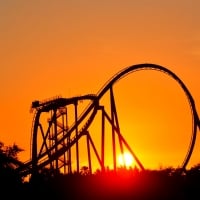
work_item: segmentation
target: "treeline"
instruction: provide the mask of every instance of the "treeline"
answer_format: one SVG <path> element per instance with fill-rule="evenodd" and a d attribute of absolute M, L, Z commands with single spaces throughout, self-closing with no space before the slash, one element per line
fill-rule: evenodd
<path fill-rule="evenodd" d="M 81 199 L 108 200 L 106 199 L 125 200 L 133 199 L 140 200 L 187 200 L 200 199 L 200 164 L 199 164 L 184 172 L 179 169 L 170 168 L 155 170 L 147 170 L 141 171 L 136 168 L 132 169 L 118 168 L 116 172 L 108 169 L 105 172 L 97 171 L 93 174 L 90 174 L 87 167 L 82 167 L 81 173 L 77 173 L 65 175 L 60 173 L 56 176 L 52 176 L 47 169 L 28 181 L 25 181 L 15 170 L 20 163 L 18 160 L 17 154 L 23 150 L 16 145 L 7 147 L 2 143 L 0 143 L 0 194 L 2 198 L 7 199 L 54 199 L 58 200 L 75 199 Z"/>
<path fill-rule="evenodd" d="M 81 199 L 108 200 L 106 199 L 125 200 L 133 199 L 140 200 L 157 200 L 155 199 L 164 200 L 187 200 L 200 199 L 200 164 L 183 173 L 180 173 L 180 169 L 174 169 L 172 168 L 156 170 L 150 170 L 140 171 L 136 169 L 128 169 L 120 168 L 115 172 L 111 170 L 104 172 L 99 172 L 89 175 L 78 174 L 66 175 L 61 174 L 52 178 L 46 178 L 42 176 L 38 176 L 38 180 L 35 180 L 27 184 L 29 193 L 42 195 L 44 197 L 55 197 L 55 199 Z"/>

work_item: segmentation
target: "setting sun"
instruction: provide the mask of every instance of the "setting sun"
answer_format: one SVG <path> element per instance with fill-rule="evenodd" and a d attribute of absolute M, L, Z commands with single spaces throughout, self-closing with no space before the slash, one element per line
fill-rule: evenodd
<path fill-rule="evenodd" d="M 134 159 L 132 155 L 128 152 L 124 152 L 124 153 L 119 155 L 118 158 L 118 163 L 120 166 L 131 167 L 134 163 Z"/>

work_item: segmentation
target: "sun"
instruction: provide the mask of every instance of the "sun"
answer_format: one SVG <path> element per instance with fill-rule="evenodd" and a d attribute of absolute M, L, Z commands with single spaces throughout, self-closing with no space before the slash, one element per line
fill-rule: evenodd
<path fill-rule="evenodd" d="M 133 166 L 134 162 L 134 159 L 132 155 L 128 152 L 124 152 L 123 154 L 119 154 L 118 159 L 118 164 L 121 166 L 129 167 Z"/>

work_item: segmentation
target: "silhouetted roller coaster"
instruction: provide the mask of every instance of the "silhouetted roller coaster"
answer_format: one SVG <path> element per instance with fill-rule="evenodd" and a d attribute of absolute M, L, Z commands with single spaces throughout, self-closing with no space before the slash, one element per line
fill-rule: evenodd
<path fill-rule="evenodd" d="M 58 173 L 61 169 L 63 173 L 72 173 L 72 160 L 71 156 L 73 147 L 75 149 L 76 159 L 76 172 L 80 171 L 79 141 L 84 135 L 86 138 L 86 143 L 88 166 L 89 173 L 92 173 L 92 160 L 91 151 L 92 149 L 99 164 L 101 171 L 105 171 L 105 157 L 106 153 L 105 146 L 105 123 L 109 124 L 111 128 L 112 142 L 113 168 L 115 171 L 117 167 L 116 154 L 116 143 L 118 140 L 121 153 L 124 153 L 124 148 L 128 149 L 134 158 L 138 166 L 141 170 L 145 170 L 145 168 L 140 160 L 136 155 L 127 141 L 121 132 L 115 100 L 113 88 L 114 84 L 130 74 L 140 70 L 157 70 L 169 76 L 177 82 L 184 92 L 189 103 L 192 115 L 192 131 L 190 144 L 182 164 L 182 169 L 185 169 L 191 157 L 195 144 L 197 131 L 200 127 L 199 119 L 195 105 L 194 99 L 186 86 L 178 76 L 168 69 L 162 66 L 155 64 L 145 63 L 130 66 L 120 71 L 109 80 L 106 83 L 96 94 L 90 94 L 68 98 L 57 97 L 43 101 L 32 101 L 32 107 L 34 114 L 32 129 L 31 148 L 31 157 L 30 161 L 25 163 L 17 168 L 23 176 L 36 174 L 47 168 L 54 174 Z M 100 131 L 101 133 L 101 148 L 99 152 L 91 136 L 89 129 L 98 113 L 101 113 Z M 101 99 L 107 94 L 109 94 L 108 102 L 110 106 L 109 113 L 105 108 L 103 104 L 101 104 Z M 78 116 L 79 103 L 84 101 L 89 103 L 83 111 Z M 70 117 L 68 113 L 68 110 L 73 108 L 74 115 Z M 69 124 L 69 118 L 73 118 L 73 123 Z"/>

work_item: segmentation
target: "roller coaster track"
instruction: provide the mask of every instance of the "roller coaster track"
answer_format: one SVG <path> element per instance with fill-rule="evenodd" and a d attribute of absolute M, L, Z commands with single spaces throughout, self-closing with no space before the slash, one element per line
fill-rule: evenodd
<path fill-rule="evenodd" d="M 123 144 L 129 150 L 135 159 L 139 167 L 144 171 L 144 167 L 127 142 L 120 131 L 112 86 L 121 79 L 131 73 L 141 70 L 157 70 L 169 76 L 178 83 L 184 92 L 189 103 L 192 115 L 192 132 L 190 144 L 186 155 L 182 164 L 182 169 L 185 169 L 191 157 L 195 145 L 197 130 L 200 126 L 199 119 L 195 105 L 194 99 L 186 86 L 180 78 L 174 73 L 165 67 L 155 64 L 145 63 L 130 66 L 120 71 L 108 80 L 102 88 L 95 94 L 90 94 L 68 98 L 56 97 L 56 98 L 40 102 L 35 100 L 32 104 L 32 109 L 35 109 L 35 114 L 33 119 L 32 136 L 31 143 L 32 151 L 31 149 L 32 156 L 30 160 L 17 168 L 18 171 L 24 176 L 36 173 L 47 167 L 56 173 L 61 167 L 68 166 L 68 173 L 72 173 L 71 166 L 71 160 L 70 156 L 72 147 L 76 145 L 76 152 L 77 170 L 79 173 L 79 149 L 78 142 L 82 136 L 86 136 L 87 140 L 87 146 L 89 167 L 90 173 L 92 170 L 91 163 L 90 146 L 92 147 L 102 170 L 105 170 L 104 161 L 104 156 L 105 152 L 104 145 L 104 125 L 106 119 L 109 122 L 112 128 L 113 161 L 114 169 L 116 169 L 116 155 L 115 136 L 118 135 L 121 152 L 123 152 Z M 100 110 L 102 113 L 101 157 L 99 154 L 88 130 L 96 115 Z M 74 111 L 75 119 L 73 124 L 69 128 L 67 123 L 58 122 L 60 118 L 68 117 L 67 108 L 70 105 L 74 105 L 75 110 Z M 111 114 L 109 115 L 104 109 L 104 105 L 100 105 L 100 101 L 107 92 L 110 92 L 110 100 Z M 45 132 L 40 119 L 42 114 L 50 112 L 53 113 L 48 121 L 49 124 L 46 133 Z M 78 102 L 87 100 L 91 101 L 79 117 L 77 115 L 77 108 Z M 38 135 L 40 131 L 42 138 L 42 143 L 40 147 L 38 144 Z M 51 144 L 46 142 L 51 140 Z M 53 128 L 53 134 L 50 132 Z M 64 156 L 67 152 L 67 157 Z"/>

